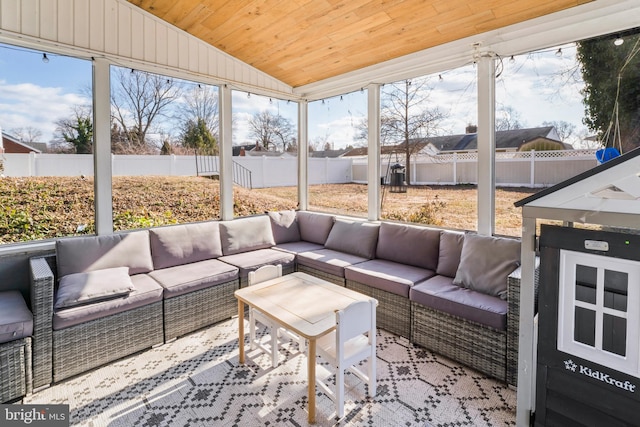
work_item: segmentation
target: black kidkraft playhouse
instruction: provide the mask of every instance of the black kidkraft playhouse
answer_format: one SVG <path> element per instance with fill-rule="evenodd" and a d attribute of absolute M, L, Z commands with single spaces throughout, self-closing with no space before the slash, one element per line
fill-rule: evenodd
<path fill-rule="evenodd" d="M 533 356 L 520 358 L 518 385 L 518 425 L 529 423 L 536 426 L 640 426 L 640 149 L 636 149 L 569 180 L 520 201 L 515 206 L 523 206 L 523 246 L 526 232 L 535 233 L 537 219 L 561 220 L 563 225 L 541 225 L 538 243 L 540 262 L 537 319 L 537 349 L 531 345 L 535 337 L 532 319 L 521 319 L 521 327 L 533 332 L 521 334 L 520 349 L 533 349 Z M 530 256 L 534 248 L 523 249 L 523 256 Z M 531 282 L 522 286 L 534 286 Z"/>

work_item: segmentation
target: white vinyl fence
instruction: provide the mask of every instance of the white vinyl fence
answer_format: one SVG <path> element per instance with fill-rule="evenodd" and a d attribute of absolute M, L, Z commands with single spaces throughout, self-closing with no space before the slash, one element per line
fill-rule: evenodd
<path fill-rule="evenodd" d="M 497 186 L 546 187 L 568 179 L 597 165 L 594 150 L 568 150 L 564 151 L 497 153 L 495 170 Z M 39 176 L 93 176 L 93 155 L 39 154 L 25 154 L 4 154 L 4 175 L 10 177 Z M 477 155 L 472 153 L 431 156 L 414 156 L 411 165 L 411 183 L 421 185 L 452 185 L 477 183 Z M 157 155 L 112 155 L 112 171 L 114 176 L 162 175 L 196 176 L 195 156 Z M 274 157 L 243 156 L 232 159 L 251 171 L 253 188 L 260 188 L 297 185 L 297 158 L 292 156 Z M 310 185 L 336 183 L 367 183 L 367 158 L 309 158 L 308 177 Z M 398 162 L 394 157 L 381 159 L 381 177 L 387 177 L 389 166 Z"/>
<path fill-rule="evenodd" d="M 595 150 L 565 150 L 567 151 L 521 152 L 501 152 L 496 154 L 495 171 L 496 185 L 504 187 L 546 187 L 556 184 L 579 174 L 596 166 Z M 444 185 L 477 184 L 477 153 L 454 153 L 434 156 L 413 156 L 410 169 L 411 177 L 410 182 L 415 185 Z M 367 160 L 361 158 L 354 161 L 353 170 L 353 182 L 360 183 L 367 183 Z M 388 177 L 390 166 L 396 163 L 403 163 L 403 159 L 398 159 L 394 156 L 381 158 L 381 177 Z"/>

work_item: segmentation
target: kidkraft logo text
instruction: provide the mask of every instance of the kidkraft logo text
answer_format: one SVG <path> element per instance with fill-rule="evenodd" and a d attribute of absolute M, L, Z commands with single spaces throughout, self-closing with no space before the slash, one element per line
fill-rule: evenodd
<path fill-rule="evenodd" d="M 603 372 L 590 368 L 581 364 L 577 365 L 573 360 L 569 359 L 564 361 L 565 369 L 575 373 L 578 373 L 592 378 L 605 383 L 630 392 L 635 394 L 636 385 L 628 381 L 620 381 Z"/>
<path fill-rule="evenodd" d="M 10 405 L 0 405 L 0 426 L 26 426 L 67 427 L 70 425 L 69 418 L 69 405 L 27 405 L 14 404 Z"/>

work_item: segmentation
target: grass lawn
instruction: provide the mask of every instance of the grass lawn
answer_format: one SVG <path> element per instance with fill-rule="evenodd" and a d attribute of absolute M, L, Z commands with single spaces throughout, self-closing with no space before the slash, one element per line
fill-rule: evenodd
<path fill-rule="evenodd" d="M 0 178 L 0 243 L 23 242 L 79 234 L 91 234 L 95 233 L 94 218 L 94 183 L 92 178 L 66 177 L 34 177 L 30 178 Z M 113 228 L 120 230 L 150 227 L 166 224 L 192 222 L 219 218 L 220 200 L 218 181 L 200 177 L 141 176 L 137 177 L 113 177 Z M 432 224 L 448 228 L 476 230 L 476 188 L 471 186 L 409 187 L 406 193 L 383 192 L 383 218 Z M 310 209 L 354 216 L 367 217 L 367 186 L 358 184 L 312 185 L 309 190 Z M 235 186 L 234 191 L 234 216 L 244 216 L 262 213 L 268 210 L 293 209 L 297 207 L 297 187 L 281 187 L 249 190 Z M 520 210 L 513 207 L 512 203 L 537 191 L 530 189 L 497 189 L 496 194 L 496 233 L 520 237 Z"/>

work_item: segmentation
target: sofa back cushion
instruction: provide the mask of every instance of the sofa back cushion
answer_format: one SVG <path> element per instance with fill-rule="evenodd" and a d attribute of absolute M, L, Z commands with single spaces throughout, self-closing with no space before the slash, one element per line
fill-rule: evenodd
<path fill-rule="evenodd" d="M 453 283 L 476 291 L 506 299 L 508 275 L 520 265 L 520 241 L 513 239 L 502 238 L 472 234 L 465 234 L 460 263 Z"/>
<path fill-rule="evenodd" d="M 128 233 L 63 239 L 56 241 L 57 266 L 58 278 L 70 274 L 117 267 L 128 267 L 128 274 L 131 275 L 153 271 L 153 264 L 150 247 L 149 234 L 147 230 Z"/>
<path fill-rule="evenodd" d="M 460 260 L 464 238 L 464 233 L 460 232 L 446 231 L 442 231 L 440 235 L 439 253 L 438 262 L 436 273 L 440 275 L 447 276 L 453 278 L 456 274 Z"/>
<path fill-rule="evenodd" d="M 370 259 L 376 258 L 376 246 L 378 238 L 379 224 L 351 221 L 336 219 L 336 220 L 328 236 L 324 246 L 326 248 L 359 256 Z"/>
<path fill-rule="evenodd" d="M 297 218 L 300 230 L 301 239 L 305 241 L 324 245 L 330 232 L 335 220 L 334 216 L 304 211 L 297 211 Z"/>
<path fill-rule="evenodd" d="M 231 255 L 259 249 L 269 248 L 275 245 L 273 234 L 269 217 L 265 215 L 260 216 L 240 218 L 233 220 L 220 222 L 220 235 L 222 246 L 222 251 L 224 255 Z"/>
<path fill-rule="evenodd" d="M 187 224 L 150 229 L 150 240 L 153 263 L 156 270 L 215 258 L 222 256 L 219 226 L 218 222 L 212 221 L 208 222 Z"/>
<path fill-rule="evenodd" d="M 383 222 L 380 227 L 378 242 L 376 252 L 376 257 L 382 259 L 424 268 L 435 271 L 438 263 L 440 234 L 440 230 L 431 229 L 403 224 L 387 223 Z"/>
<path fill-rule="evenodd" d="M 296 212 L 293 210 L 282 211 L 268 212 L 267 214 L 270 220 L 275 243 L 278 244 L 301 241 L 300 232 L 296 216 Z"/>

